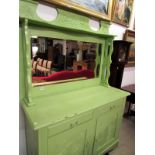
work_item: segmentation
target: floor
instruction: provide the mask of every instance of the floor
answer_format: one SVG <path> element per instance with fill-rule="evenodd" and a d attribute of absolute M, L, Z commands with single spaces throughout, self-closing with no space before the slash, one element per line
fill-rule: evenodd
<path fill-rule="evenodd" d="M 111 155 L 135 155 L 135 117 L 131 116 L 132 117 L 124 118 L 123 117 L 122 124 L 120 132 L 120 136 L 119 143 L 118 147 L 113 150 L 113 151 L 108 154 Z"/>

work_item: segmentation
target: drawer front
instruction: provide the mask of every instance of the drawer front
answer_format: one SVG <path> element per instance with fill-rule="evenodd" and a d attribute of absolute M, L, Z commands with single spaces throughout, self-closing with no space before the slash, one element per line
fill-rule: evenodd
<path fill-rule="evenodd" d="M 125 98 L 114 101 L 102 106 L 102 107 L 97 108 L 95 111 L 95 115 L 99 116 L 102 115 L 108 111 L 110 111 L 123 106 L 125 99 L 123 99 Z"/>
<path fill-rule="evenodd" d="M 60 133 L 73 128 L 92 119 L 93 118 L 93 114 L 92 111 L 79 115 L 73 117 L 73 118 L 66 120 L 65 120 L 62 122 L 55 125 L 53 125 L 49 127 L 48 128 L 48 136 L 52 136 Z"/>
<path fill-rule="evenodd" d="M 86 122 L 92 119 L 93 119 L 93 112 L 92 111 L 88 111 L 88 112 L 82 114 L 78 116 L 77 117 L 76 121 L 77 119 L 76 123 L 78 124 L 81 124 Z"/>
<path fill-rule="evenodd" d="M 87 137 L 87 125 L 83 124 L 82 125 L 76 126 L 76 127 L 69 130 L 67 130 L 58 134 L 54 136 L 49 137 L 47 142 L 48 144 L 48 151 L 47 155 L 87 155 L 86 152 L 87 151 L 85 147 L 85 145 Z M 86 124 L 89 123 L 88 121 Z"/>

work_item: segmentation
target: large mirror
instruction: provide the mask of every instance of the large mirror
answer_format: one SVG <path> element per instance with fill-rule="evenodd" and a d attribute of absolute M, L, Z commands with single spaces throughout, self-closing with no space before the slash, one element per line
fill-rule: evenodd
<path fill-rule="evenodd" d="M 98 70 L 96 66 L 96 55 L 97 49 L 101 48 L 97 48 L 97 44 L 93 43 L 76 41 L 67 40 L 63 40 L 51 38 L 34 36 L 32 37 L 31 38 L 31 51 L 32 73 L 32 84 L 33 86 L 37 86 L 49 84 L 54 84 L 58 83 L 89 79 L 94 78 L 96 74 L 98 74 Z M 97 73 L 95 73 L 95 69 L 96 71 Z"/>

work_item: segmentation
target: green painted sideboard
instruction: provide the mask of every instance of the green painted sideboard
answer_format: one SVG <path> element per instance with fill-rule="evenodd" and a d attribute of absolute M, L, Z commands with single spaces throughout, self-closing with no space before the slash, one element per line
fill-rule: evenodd
<path fill-rule="evenodd" d="M 109 29 L 110 23 L 107 21 L 101 21 L 101 26 L 99 31 L 95 31 L 91 30 L 88 23 L 89 17 L 85 15 L 79 14 L 73 11 L 68 11 L 62 8 L 57 8 L 59 14 L 56 20 L 52 21 L 46 21 L 38 17 L 36 13 L 38 2 L 27 0 L 21 0 L 20 5 L 19 44 L 20 82 L 20 102 L 25 114 L 26 128 L 27 150 L 27 155 L 99 155 L 104 154 L 115 148 L 118 143 L 119 131 L 126 98 L 129 94 L 126 92 L 109 86 L 108 81 L 110 74 L 110 69 L 112 49 L 112 45 L 114 36 L 109 34 Z M 97 76 L 93 79 L 50 85 L 40 86 L 36 87 L 32 86 L 30 46 L 30 38 L 35 35 L 47 37 L 52 37 L 71 40 L 92 42 L 101 45 L 102 50 L 101 54 L 97 52 L 96 55 L 96 61 L 95 74 L 98 67 L 99 67 L 99 76 Z"/>

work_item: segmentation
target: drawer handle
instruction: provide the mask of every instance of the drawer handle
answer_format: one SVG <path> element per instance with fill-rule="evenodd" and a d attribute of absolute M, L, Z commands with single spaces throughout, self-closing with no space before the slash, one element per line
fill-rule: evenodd
<path fill-rule="evenodd" d="M 116 106 L 114 105 L 112 106 L 110 106 L 110 110 L 114 109 Z"/>
<path fill-rule="evenodd" d="M 74 122 L 76 123 L 71 123 L 70 126 L 70 128 L 72 128 L 76 126 L 77 124 L 78 126 L 78 121 Z"/>

